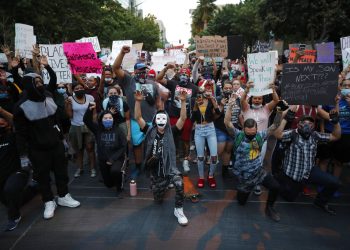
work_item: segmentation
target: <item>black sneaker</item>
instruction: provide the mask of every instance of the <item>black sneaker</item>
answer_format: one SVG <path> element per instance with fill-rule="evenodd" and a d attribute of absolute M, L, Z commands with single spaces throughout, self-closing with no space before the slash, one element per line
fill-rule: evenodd
<path fill-rule="evenodd" d="M 19 217 L 18 218 L 13 220 L 9 220 L 7 225 L 5 231 L 13 231 L 18 225 L 21 219 L 21 216 Z"/>
<path fill-rule="evenodd" d="M 314 204 L 317 207 L 328 213 L 332 215 L 336 215 L 336 211 L 327 204 L 319 204 L 319 203 L 315 201 Z"/>
<path fill-rule="evenodd" d="M 267 205 L 265 211 L 266 216 L 270 217 L 270 218 L 276 222 L 279 222 L 280 221 L 280 217 L 279 213 L 275 210 L 273 206 L 271 206 Z"/>

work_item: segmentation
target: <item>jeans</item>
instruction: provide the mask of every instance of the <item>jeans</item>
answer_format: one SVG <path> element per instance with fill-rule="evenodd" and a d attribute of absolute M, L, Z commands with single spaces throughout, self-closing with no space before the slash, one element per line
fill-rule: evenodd
<path fill-rule="evenodd" d="M 205 141 L 207 141 L 210 153 L 211 159 L 210 170 L 209 175 L 213 176 L 215 172 L 217 161 L 217 141 L 215 128 L 213 122 L 206 124 L 197 124 L 195 130 L 195 141 L 196 149 L 198 160 L 197 164 L 198 166 L 199 176 L 200 178 L 204 178 L 204 157 Z M 214 162 L 214 158 L 215 156 L 215 160 Z"/>
<path fill-rule="evenodd" d="M 303 186 L 307 184 L 314 184 L 319 185 L 325 187 L 322 191 L 318 193 L 314 201 L 321 205 L 326 205 L 332 197 L 334 193 L 338 190 L 340 186 L 340 182 L 338 178 L 328 173 L 323 171 L 318 167 L 314 166 L 311 171 L 309 178 L 303 180 L 299 182 L 295 181 L 283 173 L 278 176 L 277 178 L 280 183 L 281 187 L 281 196 L 289 201 L 294 201 L 298 195 L 301 191 Z"/>

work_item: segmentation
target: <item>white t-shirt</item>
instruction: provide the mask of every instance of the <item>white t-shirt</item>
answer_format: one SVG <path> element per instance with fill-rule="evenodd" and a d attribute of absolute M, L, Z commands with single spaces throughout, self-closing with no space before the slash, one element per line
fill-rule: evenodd
<path fill-rule="evenodd" d="M 83 121 L 83 118 L 86 111 L 88 107 L 90 102 L 94 102 L 94 97 L 90 95 L 86 94 L 85 95 L 85 103 L 83 104 L 78 103 L 75 99 L 74 97 L 68 97 L 71 99 L 72 103 L 73 116 L 71 119 L 71 125 L 77 126 L 81 126 L 85 125 Z"/>

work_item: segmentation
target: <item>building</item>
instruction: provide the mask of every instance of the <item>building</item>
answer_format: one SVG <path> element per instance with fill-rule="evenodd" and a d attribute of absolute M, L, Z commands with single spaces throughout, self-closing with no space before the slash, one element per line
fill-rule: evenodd
<path fill-rule="evenodd" d="M 128 9 L 130 8 L 130 0 L 117 0 L 121 5 L 123 8 Z"/>
<path fill-rule="evenodd" d="M 166 29 L 164 25 L 163 21 L 157 19 L 156 21 L 159 27 L 160 33 L 160 40 L 163 44 L 167 43 L 166 33 Z"/>

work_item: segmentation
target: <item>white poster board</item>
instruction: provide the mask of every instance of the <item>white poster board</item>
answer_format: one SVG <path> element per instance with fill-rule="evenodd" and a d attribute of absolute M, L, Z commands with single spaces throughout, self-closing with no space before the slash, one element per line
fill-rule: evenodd
<path fill-rule="evenodd" d="M 71 83 L 72 81 L 72 75 L 68 64 L 67 63 L 67 59 L 64 53 L 62 44 L 40 44 L 40 49 L 41 55 L 47 56 L 48 60 L 48 62 L 51 67 L 55 72 L 57 77 L 57 83 Z M 45 84 L 48 84 L 50 79 L 47 71 L 43 70 L 42 76 Z"/>
<path fill-rule="evenodd" d="M 96 53 L 99 52 L 101 52 L 101 50 L 98 38 L 99 37 L 96 36 L 92 37 L 84 37 L 78 40 L 75 41 L 78 42 L 91 42 Z"/>
<path fill-rule="evenodd" d="M 165 67 L 164 65 L 170 62 L 173 63 L 175 63 L 176 59 L 175 56 L 152 56 L 152 69 L 154 69 L 156 71 L 160 71 Z"/>
<path fill-rule="evenodd" d="M 129 46 L 131 49 L 132 45 L 132 40 L 122 40 L 118 41 L 113 41 L 112 46 L 112 51 L 110 55 L 108 57 L 107 64 L 109 65 L 113 65 L 114 62 L 120 51 L 124 45 Z"/>
<path fill-rule="evenodd" d="M 0 53 L 0 63 L 7 63 L 8 61 L 6 55 L 4 53 Z"/>
<path fill-rule="evenodd" d="M 350 62 L 350 51 L 346 49 L 350 48 L 350 36 L 346 37 L 343 37 L 340 39 L 341 43 L 342 57 L 343 67 L 344 69 L 349 66 Z"/>
<path fill-rule="evenodd" d="M 254 88 L 250 89 L 249 95 L 254 96 L 261 96 L 272 93 L 272 91 L 269 87 L 270 83 L 272 83 L 274 79 L 276 63 L 277 63 L 276 56 L 276 52 L 267 52 L 265 53 L 258 53 L 248 54 L 248 68 L 249 80 L 254 82 Z"/>
<path fill-rule="evenodd" d="M 33 26 L 28 25 L 24 24 L 16 23 L 15 26 L 15 50 L 18 51 L 20 56 L 24 58 L 27 58 L 32 59 L 32 46 L 37 43 L 36 42 L 36 36 L 34 36 L 34 31 Z"/>

